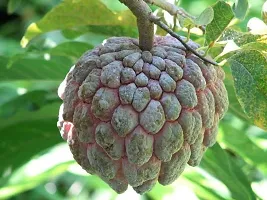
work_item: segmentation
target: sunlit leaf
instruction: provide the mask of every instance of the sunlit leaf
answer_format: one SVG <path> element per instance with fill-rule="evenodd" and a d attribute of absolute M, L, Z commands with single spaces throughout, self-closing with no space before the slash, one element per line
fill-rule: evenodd
<path fill-rule="evenodd" d="M 128 8 L 118 0 L 116 1 L 104 0 L 100 0 L 101 2 L 105 4 L 107 8 L 114 12 L 119 12 L 127 10 Z"/>
<path fill-rule="evenodd" d="M 221 141 L 225 144 L 227 148 L 231 149 L 252 165 L 254 165 L 266 173 L 267 173 L 267 166 L 265 160 L 267 156 L 267 151 L 265 151 L 259 147 L 253 142 L 251 141 L 245 132 L 238 129 L 233 126 L 229 123 L 225 122 L 221 122 L 220 127 L 222 131 L 222 134 L 220 135 L 221 139 Z"/>
<path fill-rule="evenodd" d="M 227 194 L 224 193 L 220 195 L 219 192 L 220 191 L 219 188 L 222 189 L 221 185 L 218 185 L 218 181 L 215 182 L 213 177 L 209 175 L 206 171 L 203 170 L 203 173 L 198 172 L 201 170 L 195 170 L 191 172 L 185 172 L 181 175 L 186 179 L 187 179 L 189 184 L 194 190 L 194 191 L 199 198 L 204 199 L 223 200 L 230 199 Z M 214 184 L 219 187 L 214 188 Z"/>
<path fill-rule="evenodd" d="M 222 38 L 221 36 L 220 41 L 222 41 L 233 40 L 238 46 L 242 46 L 249 43 L 254 42 L 264 42 L 261 40 L 264 40 L 264 36 L 258 35 L 257 34 L 255 35 L 248 32 L 242 32 L 235 30 L 231 28 L 227 28 L 222 35 Z"/>
<path fill-rule="evenodd" d="M 116 36 L 139 37 L 138 36 L 138 31 L 135 26 L 123 26 L 115 25 L 109 26 L 95 25 L 92 25 L 88 26 L 82 26 L 65 29 L 61 31 L 65 38 L 72 39 L 72 40 L 85 34 L 88 34 L 101 35 L 105 36 L 104 40 L 105 39 L 109 37 Z M 98 37 L 92 37 L 92 39 L 86 42 L 89 42 L 89 44 L 93 44 L 102 42 L 103 41 L 99 41 Z"/>
<path fill-rule="evenodd" d="M 267 43 L 256 42 L 252 42 L 248 44 L 247 44 L 242 47 L 244 49 L 257 50 L 262 52 L 263 51 L 264 51 L 266 52 L 267 48 Z"/>
<path fill-rule="evenodd" d="M 248 32 L 242 32 L 234 30 L 230 28 L 225 30 L 221 38 L 220 37 L 220 42 L 226 42 L 226 44 L 222 52 L 217 56 L 218 60 L 216 61 L 220 62 L 225 59 L 229 58 L 237 52 L 242 50 L 243 49 L 258 50 L 262 52 L 266 51 L 267 41 L 267 39 L 265 35 L 254 35 Z"/>
<path fill-rule="evenodd" d="M 54 30 L 71 28 L 73 27 L 87 25 L 120 25 L 131 26 L 135 25 L 135 18 L 129 10 L 118 13 L 115 14 L 111 11 L 103 4 L 98 0 L 90 0 L 90 4 L 87 0 L 79 0 L 75 1 L 71 0 L 66 0 L 62 2 L 43 17 L 39 22 L 31 24 L 28 28 L 21 42 L 21 46 L 25 47 L 31 39 L 43 33 Z"/>
<path fill-rule="evenodd" d="M 163 199 L 164 196 L 174 192 L 174 189 L 170 187 L 165 187 L 161 185 L 158 182 L 153 188 L 152 190 L 147 193 L 148 196 L 153 199 Z"/>
<path fill-rule="evenodd" d="M 68 56 L 73 57 L 77 59 L 84 53 L 89 50 L 93 48 L 93 46 L 89 44 L 82 42 L 78 42 L 72 41 L 74 42 L 67 42 L 60 44 L 53 48 L 47 51 L 47 53 L 49 53 L 53 55 L 66 56 Z"/>
<path fill-rule="evenodd" d="M 206 40 L 206 44 L 208 44 L 208 45 L 216 41 L 220 37 L 231 21 L 233 19 L 234 15 L 231 8 L 229 4 L 228 4 L 223 1 L 219 1 L 213 6 L 212 7 L 214 11 L 214 17 L 211 23 L 207 25 L 206 30 L 205 38 Z"/>
<path fill-rule="evenodd" d="M 212 7 L 209 7 L 205 9 L 194 21 L 196 24 L 200 26 L 201 25 L 206 25 L 212 22 L 212 21 L 214 17 L 214 12 Z"/>
<path fill-rule="evenodd" d="M 66 162 L 68 163 L 63 163 L 53 167 L 51 169 L 36 176 L 34 176 L 25 180 L 22 180 L 16 184 L 9 185 L 4 187 L 0 188 L 0 197 L 1 199 L 5 199 L 9 198 L 18 194 L 34 188 L 41 184 L 45 181 L 50 178 L 54 178 L 54 177 L 59 175 L 66 171 L 66 169 L 70 166 L 70 162 Z"/>
<path fill-rule="evenodd" d="M 191 27 L 195 26 L 195 23 L 193 19 L 180 17 L 180 20 L 179 20 L 182 27 Z"/>
<path fill-rule="evenodd" d="M 241 119 L 245 121 L 248 121 L 248 118 L 244 112 L 238 100 L 237 99 L 234 88 L 234 81 L 229 67 L 225 66 L 227 67 L 224 67 L 225 75 L 225 79 L 224 81 L 226 89 L 227 89 L 229 101 L 229 111 L 233 114 L 240 118 Z"/>
<path fill-rule="evenodd" d="M 234 79 L 235 89 L 237 97 L 241 105 L 252 122 L 263 129 L 267 129 L 267 100 L 267 89 L 266 85 L 267 81 L 267 63 L 266 58 L 259 51 L 253 50 L 245 50 L 231 57 L 230 62 L 232 72 Z"/>
<path fill-rule="evenodd" d="M 62 146 L 58 146 L 47 152 L 47 154 L 41 155 L 39 154 L 34 157 L 34 160 L 31 160 L 24 165 L 13 172 L 10 176 L 6 178 L 5 182 L 1 182 L 3 187 L 0 188 L 0 198 L 3 199 L 10 197 L 28 190 L 36 187 L 44 182 L 61 174 L 67 170 L 74 162 L 70 153 L 68 153 L 68 149 Z M 63 157 L 62 154 L 66 154 Z M 43 163 L 47 163 L 44 166 Z"/>

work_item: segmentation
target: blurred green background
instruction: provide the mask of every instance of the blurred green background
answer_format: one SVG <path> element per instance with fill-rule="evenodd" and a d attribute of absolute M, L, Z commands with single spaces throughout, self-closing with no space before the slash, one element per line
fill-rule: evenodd
<path fill-rule="evenodd" d="M 57 95 L 57 88 L 69 69 L 85 51 L 92 48 L 110 36 L 126 36 L 137 37 L 137 31 L 135 26 L 103 26 L 93 25 L 53 31 L 41 35 L 33 39 L 25 49 L 20 46 L 20 42 L 27 28 L 30 24 L 39 20 L 49 11 L 61 2 L 60 0 L 0 0 L 0 7 L 0 145 L 0 199 L 28 200 L 99 199 L 143 199 L 151 200 L 172 199 L 193 200 L 198 199 L 209 200 L 236 199 L 240 200 L 253 199 L 267 199 L 267 133 L 249 123 L 235 96 L 232 78 L 227 67 L 225 84 L 229 93 L 230 108 L 220 125 L 217 144 L 207 151 L 199 167 L 188 167 L 180 178 L 173 184 L 165 187 L 158 185 L 151 191 L 141 196 L 137 194 L 130 188 L 124 194 L 118 195 L 97 177 L 86 174 L 73 160 L 67 145 L 62 139 L 56 126 L 58 109 L 61 102 Z M 216 2 L 215 0 L 182 0 L 179 5 L 193 15 L 198 15 L 207 7 Z M 246 32 L 247 21 L 253 17 L 261 18 L 261 8 L 264 2 L 263 0 L 249 0 L 250 9 L 247 18 L 235 27 Z M 104 3 L 112 7 L 113 11 L 121 7 L 115 3 L 115 0 L 103 0 L 100 4 Z M 198 38 L 194 34 L 192 38 Z"/>

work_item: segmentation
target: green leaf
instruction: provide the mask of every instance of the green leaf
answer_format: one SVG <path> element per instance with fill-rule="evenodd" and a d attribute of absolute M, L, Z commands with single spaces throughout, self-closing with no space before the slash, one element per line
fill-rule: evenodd
<path fill-rule="evenodd" d="M 219 1 L 213 6 L 212 7 L 214 11 L 214 17 L 211 23 L 207 25 L 206 30 L 205 38 L 206 40 L 206 44 L 208 44 L 208 45 L 215 42 L 220 37 L 231 21 L 233 19 L 234 15 L 232 10 L 229 4 L 228 4 L 223 1 Z"/>
<path fill-rule="evenodd" d="M 260 40 L 262 38 L 258 35 L 255 35 L 247 33 L 245 34 L 243 34 L 239 37 L 234 39 L 234 41 L 237 45 L 242 47 L 242 46 L 252 42 L 256 42 Z"/>
<path fill-rule="evenodd" d="M 187 18 L 181 17 L 179 19 L 179 23 L 180 23 L 182 27 L 188 27 L 186 28 L 191 27 L 195 26 L 195 23 L 193 19 L 189 18 L 185 17 Z"/>
<path fill-rule="evenodd" d="M 265 23 L 266 25 L 267 23 L 267 2 L 266 0 L 262 7 L 262 19 Z"/>
<path fill-rule="evenodd" d="M 236 0 L 236 3 L 234 3 L 233 8 L 233 10 L 235 14 L 236 18 L 241 19 L 239 20 L 243 20 L 245 17 L 247 13 L 249 5 L 248 2 L 248 0 Z"/>
<path fill-rule="evenodd" d="M 214 188 L 214 178 L 209 175 L 206 171 L 203 170 L 201 170 L 205 172 L 203 173 L 202 174 L 200 170 L 193 170 L 189 172 L 186 172 L 188 171 L 183 172 L 182 177 L 183 177 L 187 180 L 188 180 L 189 185 L 194 189 L 194 192 L 199 198 L 204 199 L 221 200 L 225 200 L 230 198 L 227 198 L 227 194 L 218 194 L 218 191 L 220 190 Z M 216 185 L 218 185 L 218 181 L 217 180 Z"/>
<path fill-rule="evenodd" d="M 251 49 L 256 50 L 263 52 L 266 51 L 267 47 L 267 43 L 256 42 L 253 42 L 246 44 L 242 46 L 242 49 L 248 49 L 253 50 Z"/>
<path fill-rule="evenodd" d="M 233 199 L 243 199 L 256 200 L 255 194 L 253 192 L 250 184 L 246 176 L 240 168 L 228 155 L 220 146 L 217 142 L 213 147 L 209 148 L 205 154 L 204 158 L 203 158 L 200 166 L 211 174 L 216 178 L 224 183 L 230 191 L 232 195 Z"/>
<path fill-rule="evenodd" d="M 169 194 L 173 193 L 174 192 L 174 188 L 170 187 L 164 187 L 164 186 L 159 184 L 158 182 L 153 188 L 152 190 L 145 194 L 148 196 L 152 199 L 162 199 Z"/>
<path fill-rule="evenodd" d="M 218 41 L 225 41 L 239 39 L 245 34 L 247 33 L 241 32 L 230 27 L 228 28 L 226 28 L 221 36 Z"/>
<path fill-rule="evenodd" d="M 70 58 L 59 56 L 52 56 L 48 59 L 46 60 L 43 58 L 24 58 L 21 56 L 22 58 L 19 58 L 15 57 L 11 68 L 8 68 L 4 65 L 0 65 L 0 81 L 23 80 L 63 80 L 66 74 L 72 65 L 73 63 L 68 59 Z M 40 55 L 37 56 L 40 57 Z"/>
<path fill-rule="evenodd" d="M 28 80 L 24 81 L 6 81 L 0 82 L 0 96 L 4 96 L 8 98 L 1 98 L 0 103 L 0 105 L 9 101 L 12 100 L 13 96 L 15 98 L 20 95 L 24 94 L 28 92 L 37 91 L 46 91 L 50 93 L 48 94 L 54 94 L 62 80 L 50 80 L 52 81 L 42 80 L 38 81 L 34 80 Z M 8 92 L 5 92 L 5 90 L 10 90 L 10 96 Z M 2 89 L 4 89 L 3 91 L 2 93 Z M 1 101 L 4 100 L 6 101 Z"/>
<path fill-rule="evenodd" d="M 17 40 L 1 36 L 1 32 L 0 34 L 0 55 L 10 56 L 14 55 L 23 51 L 23 50 L 17 41 Z M 3 26 L 1 26 L 1 29 L 3 29 Z M 9 48 L 6 48 L 7 47 Z"/>
<path fill-rule="evenodd" d="M 158 199 L 160 200 L 164 198 L 164 196 L 168 196 L 167 195 L 172 193 L 174 192 L 174 188 L 170 187 L 165 187 L 161 185 L 158 183 L 153 187 L 154 188 L 145 195 L 149 196 L 152 200 L 153 199 L 157 200 Z"/>
<path fill-rule="evenodd" d="M 228 59 L 235 54 L 235 53 L 244 49 L 257 50 L 261 51 L 263 54 L 267 47 L 267 43 L 266 36 L 264 35 L 256 35 L 246 32 L 242 32 L 229 28 L 227 28 L 220 39 L 220 42 L 227 42 L 223 50 L 223 52 L 218 55 L 216 61 L 219 62 L 224 61 L 222 60 Z"/>
<path fill-rule="evenodd" d="M 99 0 L 104 4 L 105 4 L 107 8 L 114 12 L 119 12 L 127 10 L 128 8 L 123 4 L 119 1 L 117 0 L 118 1 L 103 0 Z"/>
<path fill-rule="evenodd" d="M 110 26 L 101 26 L 97 25 L 99 26 L 89 26 L 89 31 L 93 33 L 101 34 L 109 36 L 109 37 L 114 36 L 123 36 L 134 37 L 138 37 L 138 30 L 134 27 L 136 26 L 118 26 L 114 25 Z"/>
<path fill-rule="evenodd" d="M 224 81 L 226 89 L 227 89 L 229 102 L 229 111 L 236 116 L 241 119 L 245 121 L 249 121 L 247 116 L 244 112 L 238 100 L 237 99 L 234 88 L 234 81 L 231 72 L 230 67 L 227 67 L 227 66 L 223 68 L 225 72 L 225 79 Z"/>
<path fill-rule="evenodd" d="M 267 157 L 267 151 L 265 151 L 259 147 L 253 142 L 250 139 L 244 131 L 238 129 L 229 123 L 224 122 L 220 122 L 220 127 L 222 131 L 221 135 L 220 133 L 221 140 L 226 146 L 227 147 L 232 150 L 238 154 L 250 164 L 255 166 L 257 167 L 266 173 L 267 171 L 266 159 Z"/>
<path fill-rule="evenodd" d="M 9 87 L 5 85 L 1 86 L 0 87 L 0 94 L 1 98 L 0 99 L 0 106 L 1 106 L 12 99 L 18 95 L 17 90 L 15 88 Z"/>
<path fill-rule="evenodd" d="M 207 25 L 207 24 L 211 23 L 214 17 L 214 12 L 212 7 L 209 7 L 207 8 L 194 20 L 195 24 L 199 25 L 199 26 L 203 25 Z"/>
<path fill-rule="evenodd" d="M 74 162 L 67 159 L 58 159 L 58 153 L 52 150 L 43 156 L 35 156 L 34 162 L 30 161 L 23 166 L 18 169 L 8 177 L 5 181 L 3 185 L 0 189 L 0 199 L 5 199 L 26 191 L 36 187 L 46 181 L 50 179 L 51 180 L 65 172 Z M 38 165 L 35 163 L 41 164 L 45 162 L 46 164 L 41 166 L 35 167 Z M 61 152 L 62 153 L 69 153 L 67 152 Z"/>
<path fill-rule="evenodd" d="M 8 5 L 8 14 L 12 14 L 17 10 L 20 5 L 22 1 L 23 0 L 9 0 Z"/>
<path fill-rule="evenodd" d="M 90 0 L 90 2 L 87 0 L 75 0 L 77 1 L 70 0 L 66 0 L 62 2 L 43 17 L 39 22 L 31 24 L 28 28 L 24 36 L 21 41 L 21 46 L 25 47 L 31 39 L 43 33 L 48 32 L 53 30 L 64 29 L 80 26 L 89 25 L 116 25 L 133 26 L 136 24 L 134 15 L 128 10 L 116 14 L 111 11 L 103 4 L 98 0 Z"/>
<path fill-rule="evenodd" d="M 0 129 L 1 142 L 0 145 L 0 158 L 1 162 L 0 169 L 0 174 L 2 175 L 4 171 L 11 167 L 12 171 L 26 162 L 31 159 L 31 157 L 44 150 L 62 141 L 60 135 L 56 126 L 58 111 L 60 105 L 59 103 L 55 103 L 48 106 L 44 106 L 39 110 L 34 112 L 26 111 L 22 111 L 16 114 L 15 116 L 6 118 L 1 120 Z"/>
<path fill-rule="evenodd" d="M 2 105 L 0 103 L 0 116 L 1 122 L 3 118 L 9 117 L 14 114 L 22 108 L 23 108 L 30 111 L 36 110 L 38 109 L 46 103 L 46 97 L 48 93 L 47 91 L 32 91 L 20 96 L 18 96 L 15 98 Z"/>
<path fill-rule="evenodd" d="M 40 185 L 36 187 L 35 187 L 32 192 L 33 193 L 32 196 L 41 199 L 58 200 L 65 200 L 66 198 L 67 197 L 63 197 L 65 196 L 59 193 L 60 192 L 51 193 L 51 191 L 47 190 L 48 189 L 42 186 L 44 185 Z"/>
<path fill-rule="evenodd" d="M 0 54 L 0 67 L 1 71 L 0 69 L 1 72 L 2 70 L 1 68 L 5 68 L 3 67 L 7 66 L 8 62 L 8 57 L 2 56 Z M 1 73 L 1 74 L 2 74 L 3 73 Z"/>
<path fill-rule="evenodd" d="M 62 30 L 61 31 L 62 35 L 66 38 L 72 40 L 73 40 L 78 37 L 86 33 L 88 33 L 90 28 L 87 26 L 77 26 L 79 27 L 74 27 Z"/>
<path fill-rule="evenodd" d="M 74 39 L 82 35 L 87 34 L 94 34 L 101 35 L 105 36 L 105 39 L 109 37 L 116 36 L 123 36 L 134 37 L 138 37 L 138 31 L 135 26 L 125 26 L 113 25 L 111 26 L 92 25 L 88 26 L 82 26 L 66 29 L 61 31 L 64 36 L 65 37 L 69 39 Z M 95 41 L 89 40 L 90 44 L 95 44 L 97 41 L 97 45 L 98 44 L 103 41 L 98 41 L 97 37 L 96 39 L 92 38 Z"/>
<path fill-rule="evenodd" d="M 229 61 L 234 79 L 235 90 L 238 99 L 242 107 L 252 122 L 259 127 L 267 130 L 267 100 L 267 86 L 266 88 L 267 80 L 267 64 L 266 57 L 257 50 L 244 50 L 231 57 Z"/>
<path fill-rule="evenodd" d="M 64 56 L 69 56 L 74 58 L 77 59 L 84 53 L 89 50 L 93 48 L 93 45 L 88 44 L 83 42 L 79 42 L 73 41 L 71 42 L 67 42 L 60 44 L 57 46 L 47 51 L 47 53 L 49 53 L 53 55 Z"/>

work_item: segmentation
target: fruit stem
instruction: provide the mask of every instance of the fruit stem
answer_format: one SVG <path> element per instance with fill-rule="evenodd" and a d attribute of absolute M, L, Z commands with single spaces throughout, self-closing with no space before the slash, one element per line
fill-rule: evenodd
<path fill-rule="evenodd" d="M 190 25 L 186 28 L 188 29 L 187 32 L 187 38 L 185 42 L 188 42 L 190 40 L 191 30 L 191 25 Z"/>
<path fill-rule="evenodd" d="M 190 47 L 179 35 L 174 32 L 164 23 L 160 20 L 160 18 L 152 14 L 150 16 L 150 20 L 154 22 L 154 23 L 160 27 L 168 33 L 173 37 L 180 41 L 187 50 L 191 52 L 195 55 L 200 58 L 204 61 L 213 65 L 217 65 L 219 64 L 215 62 L 206 58 L 205 59 L 205 54 L 204 56 L 200 54 L 195 50 Z"/>
<path fill-rule="evenodd" d="M 154 36 L 154 26 L 153 22 L 150 21 L 150 16 L 152 12 L 148 5 L 142 0 L 119 0 L 119 1 L 127 6 L 137 18 L 137 23 L 139 34 L 139 46 L 142 50 L 146 50 L 150 51 L 153 46 Z"/>
<path fill-rule="evenodd" d="M 184 18 L 188 18 L 193 20 L 197 17 L 191 15 L 188 13 L 183 9 L 175 5 L 178 3 L 173 4 L 165 0 L 143 0 L 147 3 L 153 5 L 155 5 L 166 11 L 171 15 L 176 17 L 176 19 L 178 15 L 182 16 Z M 198 28 L 202 30 L 204 34 L 205 30 L 205 26 L 199 26 Z"/>

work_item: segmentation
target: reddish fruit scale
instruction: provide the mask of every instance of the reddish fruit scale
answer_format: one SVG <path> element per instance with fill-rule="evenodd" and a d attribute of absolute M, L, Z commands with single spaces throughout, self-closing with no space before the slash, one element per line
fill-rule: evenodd
<path fill-rule="evenodd" d="M 187 52 L 181 43 L 170 35 L 163 37 L 155 37 L 154 46 L 150 51 L 141 51 L 136 39 L 126 38 L 109 38 L 105 44 L 85 53 L 67 75 L 59 88 L 59 95 L 62 99 L 63 103 L 60 109 L 58 126 L 64 139 L 67 140 L 75 160 L 89 173 L 98 175 L 113 188 L 116 192 L 121 193 L 126 190 L 129 184 L 139 193 L 150 191 L 157 181 L 163 185 L 171 184 L 183 171 L 187 163 L 193 167 L 199 164 L 205 150 L 216 142 L 216 138 L 219 121 L 228 109 L 228 101 L 227 92 L 223 83 L 224 73 L 221 68 L 204 63 L 201 59 Z M 200 47 L 190 40 L 187 44 L 194 49 Z"/>

